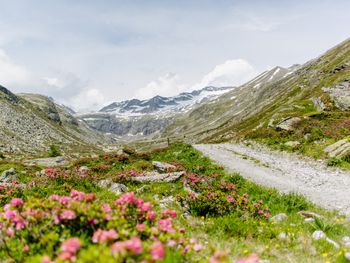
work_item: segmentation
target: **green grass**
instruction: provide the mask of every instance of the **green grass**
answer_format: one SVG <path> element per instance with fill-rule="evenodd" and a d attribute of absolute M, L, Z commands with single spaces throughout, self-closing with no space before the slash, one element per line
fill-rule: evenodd
<path fill-rule="evenodd" d="M 338 243 L 344 235 L 350 235 L 349 221 L 333 212 L 324 210 L 312 204 L 303 197 L 296 194 L 282 194 L 275 190 L 257 185 L 245 179 L 238 174 L 227 173 L 224 168 L 213 163 L 189 145 L 178 144 L 163 150 L 159 150 L 146 154 L 138 154 L 130 151 L 130 155 L 123 157 L 111 154 L 109 158 L 101 157 L 78 160 L 69 170 L 82 165 L 97 169 L 90 180 L 78 177 L 58 178 L 54 179 L 38 178 L 33 174 L 36 168 L 30 168 L 14 163 L 0 163 L 0 171 L 13 167 L 25 175 L 27 181 L 36 180 L 36 187 L 15 191 L 9 194 L 3 194 L 0 199 L 1 205 L 5 204 L 14 196 L 26 199 L 31 197 L 46 198 L 53 194 L 67 195 L 71 189 L 87 192 L 94 192 L 100 202 L 112 202 L 117 198 L 114 194 L 95 185 L 92 181 L 110 177 L 116 181 L 115 175 L 131 170 L 146 171 L 151 170 L 151 160 L 164 161 L 175 164 L 190 173 L 194 173 L 206 176 L 217 175 L 209 185 L 213 185 L 222 181 L 231 182 L 237 186 L 239 194 L 248 193 L 250 200 L 264 200 L 264 204 L 269 208 L 272 216 L 282 212 L 288 215 L 287 219 L 279 223 L 269 220 L 248 216 L 238 211 L 220 216 L 216 215 L 198 216 L 194 212 L 184 217 L 184 211 L 175 196 L 186 195 L 182 182 L 148 184 L 147 190 L 137 195 L 155 204 L 158 211 L 167 208 L 176 210 L 179 216 L 175 221 L 187 229 L 186 236 L 199 240 L 206 248 L 202 255 L 193 257 L 193 261 L 200 261 L 211 256 L 215 250 L 226 251 L 229 255 L 230 261 L 245 256 L 251 253 L 257 253 L 263 259 L 273 262 L 343 262 L 343 248 L 338 249 L 322 241 L 312 241 L 311 234 L 316 230 L 321 230 Z M 313 223 L 305 223 L 303 218 L 296 213 L 302 210 L 309 210 L 321 214 L 324 218 Z M 137 191 L 146 184 L 141 184 L 123 181 L 131 191 Z M 170 253 L 164 262 L 182 262 L 182 258 L 173 258 Z M 164 208 L 158 204 L 170 197 L 174 197 L 172 201 L 166 203 Z M 282 240 L 278 237 L 281 233 L 285 233 L 288 237 Z"/>

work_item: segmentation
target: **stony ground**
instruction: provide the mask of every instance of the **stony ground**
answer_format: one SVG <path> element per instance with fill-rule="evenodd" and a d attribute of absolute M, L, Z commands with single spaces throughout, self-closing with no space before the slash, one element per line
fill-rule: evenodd
<path fill-rule="evenodd" d="M 299 157 L 285 152 L 273 151 L 258 145 L 252 146 L 248 146 L 241 144 L 216 144 L 208 145 L 203 144 L 199 145 L 195 145 L 195 148 L 231 171 L 239 172 L 242 176 L 262 185 L 276 188 L 281 191 L 286 192 L 296 192 L 305 196 L 318 205 L 330 209 L 335 209 L 349 217 L 350 213 L 350 172 L 327 167 L 323 162 L 319 162 Z"/>

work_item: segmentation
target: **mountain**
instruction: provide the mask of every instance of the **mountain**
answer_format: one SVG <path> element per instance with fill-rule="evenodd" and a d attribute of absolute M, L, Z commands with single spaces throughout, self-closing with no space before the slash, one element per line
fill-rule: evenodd
<path fill-rule="evenodd" d="M 124 138 L 128 137 L 133 139 L 157 135 L 166 127 L 178 116 L 185 113 L 202 104 L 207 103 L 215 99 L 219 96 L 228 92 L 234 87 L 206 87 L 202 89 L 189 92 L 181 93 L 177 96 L 169 97 L 156 96 L 147 100 L 141 100 L 135 99 L 119 102 L 115 102 L 103 108 L 98 112 L 79 115 L 77 117 L 85 122 L 91 127 L 99 131 L 116 134 Z"/>
<path fill-rule="evenodd" d="M 50 144 L 54 144 L 58 145 L 62 151 L 76 151 L 94 148 L 104 143 L 111 142 L 111 139 L 100 133 L 98 133 L 90 128 L 83 122 L 77 119 L 64 107 L 56 103 L 49 98 L 45 96 L 34 94 L 14 94 L 4 87 L 0 86 L 0 152 L 3 153 L 20 155 L 23 154 L 39 155 L 48 150 Z"/>
<path fill-rule="evenodd" d="M 162 135 L 164 137 L 185 137 L 192 142 L 218 142 L 241 138 L 253 139 L 283 148 L 288 141 L 295 141 L 301 151 L 314 151 L 313 154 L 321 154 L 324 147 L 350 135 L 350 81 L 350 38 L 325 53 L 321 56 L 302 65 L 297 65 L 286 69 L 277 67 L 264 73 L 252 80 L 209 103 L 203 104 L 178 118 L 166 128 Z"/>

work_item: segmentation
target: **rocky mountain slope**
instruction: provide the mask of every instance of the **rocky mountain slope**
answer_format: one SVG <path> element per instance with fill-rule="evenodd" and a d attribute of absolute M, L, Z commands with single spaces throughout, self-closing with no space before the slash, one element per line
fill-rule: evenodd
<path fill-rule="evenodd" d="M 90 148 L 108 141 L 109 139 L 104 135 L 92 130 L 83 122 L 77 119 L 63 107 L 55 103 L 47 97 L 41 95 L 29 94 L 14 94 L 0 85 L 0 152 L 6 154 L 17 153 L 29 153 L 32 155 L 40 155 L 40 153 L 48 150 L 49 145 L 54 144 L 58 145 L 63 151 L 72 149 L 76 151 Z"/>
<path fill-rule="evenodd" d="M 239 138 L 245 138 L 257 140 L 281 148 L 296 148 L 301 152 L 309 154 L 317 158 L 325 154 L 323 149 L 327 146 L 340 140 L 347 143 L 338 143 L 336 148 L 344 154 L 350 152 L 350 145 L 347 141 L 350 135 L 350 38 L 330 50 L 323 55 L 300 66 L 294 66 L 288 69 L 275 68 L 259 76 L 253 80 L 237 88 L 209 103 L 203 105 L 187 113 L 168 127 L 162 137 L 175 136 L 181 134 L 191 141 L 216 142 L 227 141 Z"/>
<path fill-rule="evenodd" d="M 119 102 L 115 102 L 103 108 L 98 112 L 79 115 L 78 118 L 84 121 L 91 127 L 99 131 L 116 134 L 124 138 L 135 139 L 158 134 L 166 127 L 170 124 L 179 116 L 201 105 L 209 102 L 221 95 L 233 89 L 232 87 L 207 87 L 203 89 L 190 92 L 182 93 L 176 96 L 170 97 L 165 97 L 157 96 L 147 100 L 141 100 L 135 99 Z"/>

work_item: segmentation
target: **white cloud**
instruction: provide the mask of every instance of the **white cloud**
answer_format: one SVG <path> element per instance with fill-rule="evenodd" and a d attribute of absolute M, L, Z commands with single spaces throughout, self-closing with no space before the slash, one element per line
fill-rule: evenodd
<path fill-rule="evenodd" d="M 4 50 L 0 49 L 0 85 L 2 85 L 6 87 L 18 87 L 22 85 L 31 86 L 31 85 L 36 84 L 34 78 L 30 72 L 25 68 L 17 64 L 11 60 Z"/>
<path fill-rule="evenodd" d="M 141 99 L 145 99 L 153 97 L 157 95 L 164 96 L 170 96 L 175 95 L 185 90 L 186 89 L 186 85 L 182 84 L 179 83 L 179 76 L 176 74 L 172 73 L 168 73 L 164 76 L 160 76 L 157 80 L 151 82 L 144 87 L 136 91 L 135 95 L 136 97 Z"/>
<path fill-rule="evenodd" d="M 254 77 L 258 73 L 246 60 L 240 59 L 236 59 L 234 60 L 229 60 L 225 62 L 214 67 L 214 69 L 202 78 L 200 82 L 194 85 L 192 89 L 199 89 L 203 88 L 207 86 L 215 86 L 219 87 L 230 86 L 238 86 L 243 84 Z"/>
<path fill-rule="evenodd" d="M 99 110 L 106 100 L 102 93 L 97 89 L 93 88 L 89 89 L 87 89 L 80 92 L 77 96 L 73 97 L 70 101 L 70 105 L 74 105 L 74 109 L 78 111 L 79 112 L 86 112 Z"/>

